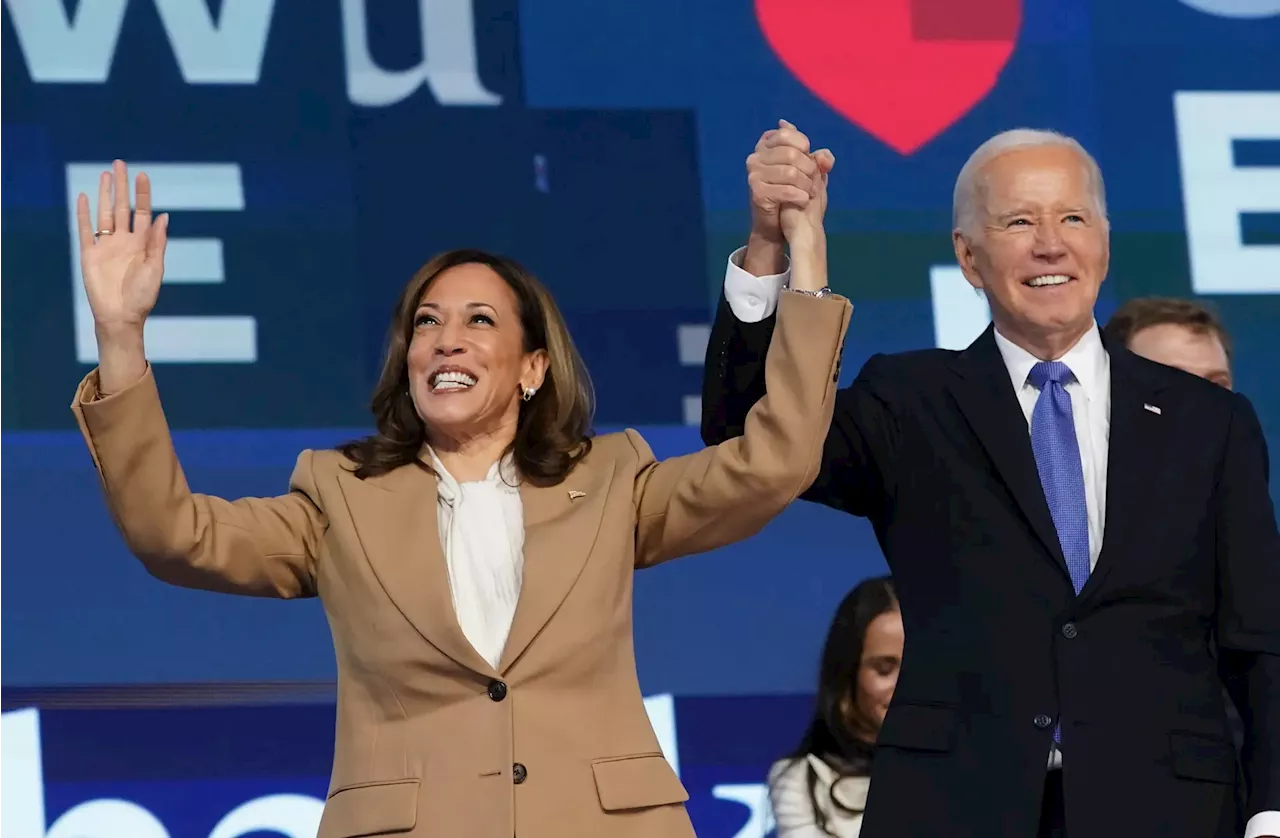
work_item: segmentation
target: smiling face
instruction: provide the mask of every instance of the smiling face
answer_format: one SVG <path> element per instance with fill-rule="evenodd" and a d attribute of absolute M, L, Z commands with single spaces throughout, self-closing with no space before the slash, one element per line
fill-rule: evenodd
<path fill-rule="evenodd" d="M 548 365 L 546 350 L 527 350 L 518 298 L 510 285 L 488 265 L 468 262 L 442 271 L 425 289 L 414 314 L 407 361 L 410 391 L 416 411 L 423 420 L 432 446 L 460 445 L 480 437 L 501 438 L 506 445 L 515 437 L 523 390 L 540 388 Z"/>
<path fill-rule="evenodd" d="M 1093 325 L 1093 309 L 1109 263 L 1108 226 L 1100 211 L 1087 165 L 1075 148 L 1059 145 L 1016 147 L 989 159 L 978 172 L 972 225 L 953 234 L 956 256 L 968 282 L 985 292 L 996 327 L 1004 336 L 1044 360 L 1057 359 Z"/>

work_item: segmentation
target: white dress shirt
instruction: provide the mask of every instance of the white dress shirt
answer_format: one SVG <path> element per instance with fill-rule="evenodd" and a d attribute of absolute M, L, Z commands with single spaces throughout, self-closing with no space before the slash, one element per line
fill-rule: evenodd
<path fill-rule="evenodd" d="M 769 796 L 779 838 L 859 838 L 870 782 L 870 777 L 839 777 L 836 771 L 817 755 L 809 754 L 802 759 L 790 759 L 776 762 L 769 771 Z M 811 797 L 808 774 L 811 768 L 817 780 Z M 817 816 L 819 810 L 824 817 L 827 832 L 818 827 Z M 835 805 L 833 797 L 845 808 Z"/>
<path fill-rule="evenodd" d="M 515 467 L 510 455 L 493 465 L 484 480 L 459 483 L 452 477 L 433 451 L 430 458 L 438 476 L 438 529 L 446 562 L 454 609 L 461 630 L 479 654 L 497 670 L 510 631 L 522 585 L 524 528 L 522 506 Z"/>
<path fill-rule="evenodd" d="M 1071 369 L 1075 380 L 1063 385 L 1069 394 L 1084 476 L 1090 553 L 1090 570 L 1094 568 L 1101 550 L 1105 519 L 1106 482 L 1109 444 L 1111 387 L 1110 362 L 1095 324 L 1060 360 Z M 772 315 L 776 308 L 778 296 L 789 281 L 789 263 L 781 274 L 757 277 L 741 268 L 746 248 L 740 248 L 729 256 L 724 286 L 726 300 L 734 315 L 743 322 L 758 322 Z M 1031 369 L 1039 360 L 997 332 L 994 336 L 1030 430 L 1031 417 L 1040 392 L 1027 380 Z M 1245 838 L 1280 835 L 1280 812 L 1258 812 L 1247 824 Z M 1049 768 L 1059 768 L 1062 764 L 1061 751 L 1050 745 Z"/>

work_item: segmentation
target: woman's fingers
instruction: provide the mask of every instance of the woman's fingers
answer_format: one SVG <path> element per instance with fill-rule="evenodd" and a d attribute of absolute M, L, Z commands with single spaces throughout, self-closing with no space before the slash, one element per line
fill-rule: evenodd
<path fill-rule="evenodd" d="M 158 260 L 162 261 L 167 241 L 168 213 L 160 215 L 155 224 L 151 226 L 146 237 L 146 247 L 145 254 L 147 261 Z"/>
<path fill-rule="evenodd" d="M 94 244 L 93 228 L 90 218 L 89 199 L 84 193 L 80 193 L 77 198 L 76 211 L 78 236 L 80 248 L 82 254 Z"/>
<path fill-rule="evenodd" d="M 129 188 L 127 166 L 121 159 L 113 162 L 113 182 L 114 200 L 113 225 L 110 229 L 120 233 L 130 232 L 130 192 Z"/>
<path fill-rule="evenodd" d="M 111 172 L 102 172 L 99 179 L 97 225 L 88 227 L 92 237 L 102 232 L 120 235 L 136 232 L 145 234 L 152 224 L 152 201 L 149 177 L 144 173 L 139 173 L 136 180 L 137 212 L 131 211 L 127 164 L 117 158 L 113 163 Z M 80 216 L 79 197 L 77 203 L 78 227 L 90 218 L 87 196 L 81 196 L 85 202 L 85 216 Z"/>
<path fill-rule="evenodd" d="M 110 172 L 103 172 L 99 179 L 97 226 L 94 230 L 113 230 L 111 190 L 112 182 Z"/>
<path fill-rule="evenodd" d="M 135 198 L 136 202 L 136 207 L 134 211 L 133 227 L 134 233 L 145 234 L 152 222 L 151 189 L 148 176 L 144 173 L 139 173 L 136 178 Z"/>

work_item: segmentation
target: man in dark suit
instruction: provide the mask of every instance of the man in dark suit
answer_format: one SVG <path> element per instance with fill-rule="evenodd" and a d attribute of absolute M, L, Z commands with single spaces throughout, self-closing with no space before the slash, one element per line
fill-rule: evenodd
<path fill-rule="evenodd" d="M 870 519 L 898 586 L 907 643 L 897 689 L 878 742 L 862 838 L 1071 836 L 1077 838 L 1255 838 L 1280 834 L 1280 542 L 1269 492 L 1267 451 L 1256 415 L 1246 398 L 1184 372 L 1147 361 L 1102 338 L 1092 312 L 1110 257 L 1102 173 L 1074 139 L 1023 129 L 996 136 L 975 151 L 956 180 L 953 241 L 964 276 L 989 301 L 994 325 L 963 352 L 933 350 L 870 358 L 852 385 L 840 392 L 819 476 L 804 498 Z M 747 248 L 732 255 L 707 354 L 702 433 L 707 444 L 740 434 L 747 410 L 763 393 L 763 366 L 776 298 L 788 279 L 776 223 L 779 205 L 806 202 L 815 182 L 835 161 L 786 122 L 764 135 L 748 162 L 754 221 Z M 1247 730 L 1240 777 L 1221 684 L 1231 687 Z M 1214 635 L 1221 646 L 1220 662 L 1210 652 Z"/>

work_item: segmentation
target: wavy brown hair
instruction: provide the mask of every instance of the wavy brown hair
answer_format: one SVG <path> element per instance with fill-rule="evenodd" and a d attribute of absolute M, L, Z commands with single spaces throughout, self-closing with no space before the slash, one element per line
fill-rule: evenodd
<path fill-rule="evenodd" d="M 550 362 L 542 385 L 532 399 L 521 402 L 515 439 L 509 449 L 521 476 L 535 486 L 557 485 L 590 450 L 594 397 L 588 372 L 571 339 L 562 315 L 544 284 L 512 259 L 475 249 L 457 249 L 435 256 L 417 271 L 404 289 L 392 315 L 381 374 L 370 401 L 377 433 L 343 445 L 338 449 L 356 465 L 354 474 L 361 479 L 376 476 L 410 464 L 429 469 L 419 456 L 427 438 L 427 427 L 416 410 L 409 392 L 408 353 L 413 331 L 414 314 L 431 283 L 450 268 L 473 263 L 487 266 L 506 282 L 516 297 L 525 353 L 545 349 Z"/>

